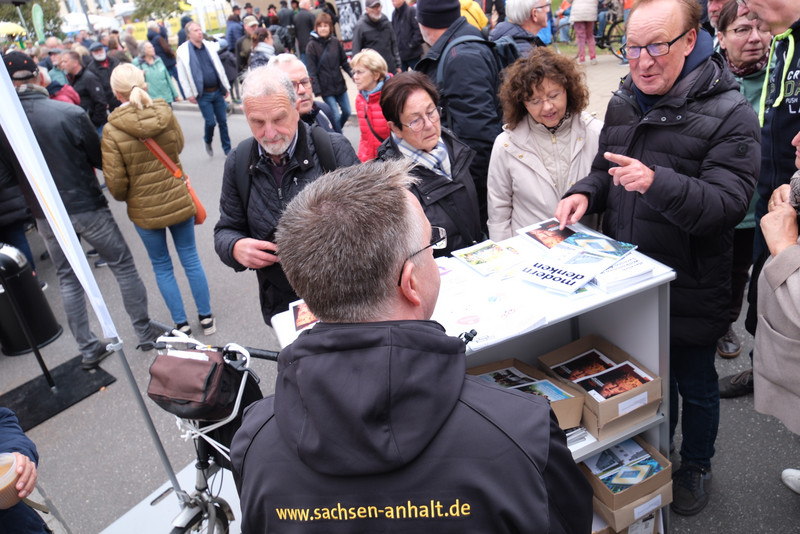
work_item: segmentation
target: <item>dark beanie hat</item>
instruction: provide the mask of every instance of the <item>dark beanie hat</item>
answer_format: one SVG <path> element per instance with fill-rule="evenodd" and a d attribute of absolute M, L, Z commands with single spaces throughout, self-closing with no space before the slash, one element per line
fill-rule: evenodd
<path fill-rule="evenodd" d="M 461 8 L 459 0 L 419 0 L 416 5 L 417 20 L 421 24 L 427 27 L 436 29 L 447 28 L 461 16 Z"/>

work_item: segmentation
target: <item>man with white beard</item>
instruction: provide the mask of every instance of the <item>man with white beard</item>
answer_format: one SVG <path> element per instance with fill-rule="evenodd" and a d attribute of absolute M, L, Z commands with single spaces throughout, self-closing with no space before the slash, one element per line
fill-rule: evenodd
<path fill-rule="evenodd" d="M 274 233 L 282 213 L 290 201 L 306 186 L 328 170 L 360 163 L 348 140 L 340 134 L 327 132 L 317 126 L 309 126 L 301 120 L 297 107 L 297 95 L 289 78 L 283 71 L 268 66 L 250 70 L 242 85 L 243 109 L 253 136 L 240 143 L 228 156 L 225 166 L 220 201 L 220 218 L 214 230 L 215 250 L 223 262 L 238 272 L 248 269 L 256 270 L 262 315 L 267 325 L 275 314 L 287 310 L 290 303 L 298 298 L 286 279 L 280 264 L 279 253 L 274 242 Z"/>

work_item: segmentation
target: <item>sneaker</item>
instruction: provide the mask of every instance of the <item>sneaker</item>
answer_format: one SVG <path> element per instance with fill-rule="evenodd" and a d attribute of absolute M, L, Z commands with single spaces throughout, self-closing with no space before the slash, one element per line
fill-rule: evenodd
<path fill-rule="evenodd" d="M 206 142 L 205 144 L 204 142 L 205 150 L 208 156 L 213 156 L 213 148 L 211 144 L 211 143 Z"/>
<path fill-rule="evenodd" d="M 733 398 L 743 396 L 754 392 L 753 378 L 753 369 L 750 368 L 735 375 L 725 377 L 719 380 L 719 384 L 720 398 Z"/>
<path fill-rule="evenodd" d="M 85 253 L 87 257 L 96 257 L 99 255 L 97 250 L 93 248 L 88 250 Z"/>
<path fill-rule="evenodd" d="M 800 494 L 800 470 L 796 469 L 784 469 L 781 475 L 781 478 L 784 484 L 796 493 Z"/>
<path fill-rule="evenodd" d="M 181 322 L 183 323 L 176 324 L 175 329 L 188 336 L 192 336 L 192 331 L 190 326 L 189 326 L 188 322 Z"/>
<path fill-rule="evenodd" d="M 593 65 L 597 65 L 598 63 L 597 59 L 593 58 L 590 60 L 590 64 Z"/>
<path fill-rule="evenodd" d="M 101 346 L 101 348 L 93 355 L 89 357 L 83 357 L 81 364 L 82 369 L 86 370 L 90 370 L 98 367 L 99 363 L 112 354 L 113 351 L 107 350 L 105 346 Z"/>
<path fill-rule="evenodd" d="M 47 282 L 43 280 L 41 281 L 40 282 L 40 286 L 42 291 L 46 290 L 49 286 Z"/>
<path fill-rule="evenodd" d="M 741 344 L 737 335 L 734 331 L 731 324 L 726 334 L 717 340 L 717 351 L 722 358 L 736 358 L 741 352 Z"/>
<path fill-rule="evenodd" d="M 216 333 L 215 319 L 210 315 L 205 317 L 200 316 L 200 324 L 203 330 L 203 334 L 207 336 Z"/>
<path fill-rule="evenodd" d="M 690 516 L 699 513 L 708 503 L 710 495 L 712 474 L 710 468 L 705 468 L 689 463 L 683 463 L 673 474 L 673 501 L 671 505 L 672 511 L 681 515 Z"/>
<path fill-rule="evenodd" d="M 95 268 L 97 268 L 104 267 L 108 265 L 106 260 L 101 258 L 97 260 L 94 263 Z"/>

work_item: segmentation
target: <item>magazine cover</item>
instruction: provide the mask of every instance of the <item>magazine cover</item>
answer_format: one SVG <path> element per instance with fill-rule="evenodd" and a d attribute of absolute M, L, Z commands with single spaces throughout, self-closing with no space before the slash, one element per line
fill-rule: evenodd
<path fill-rule="evenodd" d="M 472 246 L 454 251 L 450 254 L 455 258 L 459 259 L 482 275 L 486 276 L 494 273 L 507 271 L 516 265 L 520 260 L 519 254 L 514 248 L 499 245 L 491 240 L 487 240 Z"/>
<path fill-rule="evenodd" d="M 617 259 L 588 252 L 566 245 L 556 247 L 544 252 L 533 259 L 526 261 L 518 271 L 519 276 L 527 281 L 552 290 L 564 293 L 573 293 L 587 284 L 596 276 L 613 264 Z"/>
<path fill-rule="evenodd" d="M 621 467 L 613 473 L 600 477 L 603 483 L 614 493 L 618 493 L 625 490 L 634 485 L 639 483 L 662 470 L 662 468 L 658 461 L 648 455 L 648 456 L 632 464 L 625 465 Z"/>
<path fill-rule="evenodd" d="M 601 373 L 580 379 L 574 382 L 582 387 L 597 401 L 601 402 L 621 393 L 631 390 L 652 380 L 650 376 L 643 372 L 638 368 L 628 362 L 624 362 Z"/>
<path fill-rule="evenodd" d="M 290 308 L 294 319 L 295 330 L 299 332 L 313 326 L 318 320 L 311 311 L 303 300 L 299 300 L 290 304 Z"/>
<path fill-rule="evenodd" d="M 612 257 L 617 259 L 621 258 L 637 247 L 629 243 L 618 241 L 603 235 L 594 235 L 581 232 L 575 232 L 564 240 L 564 243 L 592 253 Z"/>
<path fill-rule="evenodd" d="M 538 243 L 550 249 L 565 241 L 569 237 L 576 233 L 567 227 L 559 231 L 559 223 L 557 219 L 553 218 L 517 230 L 517 233 L 526 235 Z"/>
<path fill-rule="evenodd" d="M 584 460 L 585 465 L 591 470 L 593 474 L 597 475 L 601 478 L 615 472 L 624 465 L 634 463 L 644 458 L 648 458 L 651 456 L 637 443 L 632 439 L 627 439 L 604 450 L 595 455 Z"/>
<path fill-rule="evenodd" d="M 572 398 L 572 395 L 561 389 L 548 380 L 540 380 L 530 384 L 514 387 L 514 389 L 526 393 L 542 396 L 546 398 L 551 402 Z"/>
<path fill-rule="evenodd" d="M 535 379 L 527 375 L 514 367 L 510 367 L 501 369 L 478 375 L 482 379 L 499 385 L 503 387 L 511 388 L 526 385 L 536 381 Z"/>
<path fill-rule="evenodd" d="M 600 352 L 593 349 L 564 362 L 551 367 L 554 372 L 560 376 L 569 380 L 574 381 L 592 375 L 600 373 L 613 367 L 615 363 Z"/>

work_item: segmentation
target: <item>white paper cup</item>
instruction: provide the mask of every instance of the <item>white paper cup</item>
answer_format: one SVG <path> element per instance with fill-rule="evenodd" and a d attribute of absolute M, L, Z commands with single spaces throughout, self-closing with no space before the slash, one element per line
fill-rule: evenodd
<path fill-rule="evenodd" d="M 17 504 L 20 500 L 18 495 L 19 491 L 15 487 L 20 475 L 16 472 L 17 464 L 15 455 L 10 453 L 0 453 L 0 509 L 7 509 Z"/>

